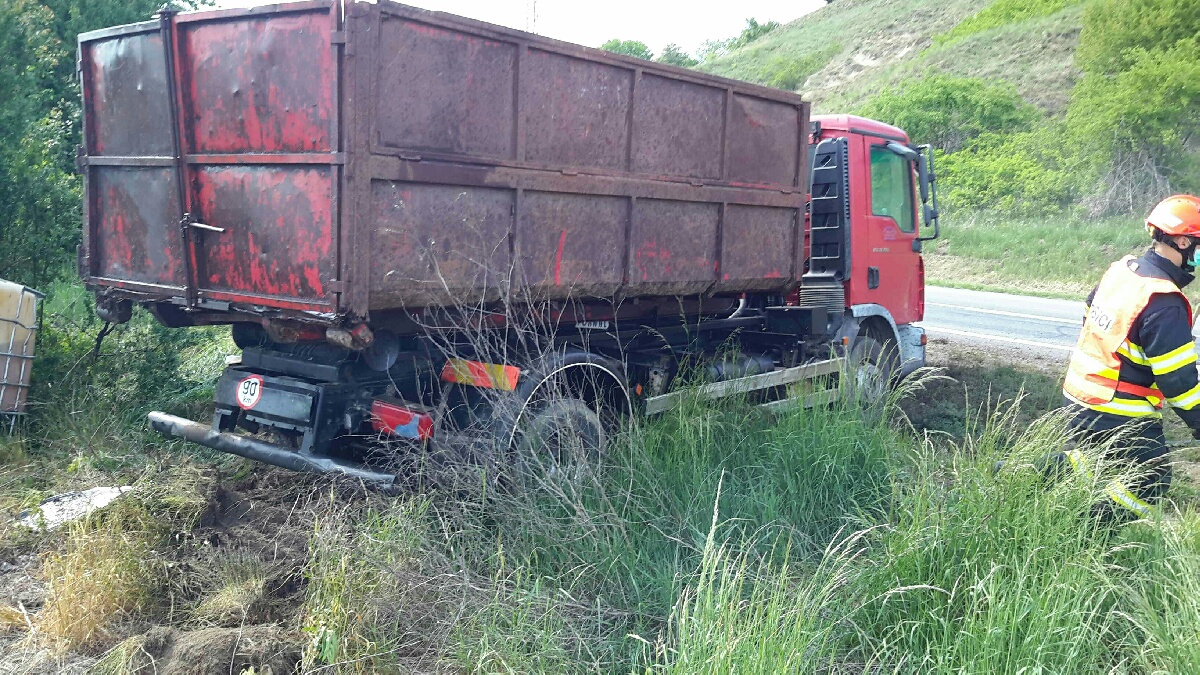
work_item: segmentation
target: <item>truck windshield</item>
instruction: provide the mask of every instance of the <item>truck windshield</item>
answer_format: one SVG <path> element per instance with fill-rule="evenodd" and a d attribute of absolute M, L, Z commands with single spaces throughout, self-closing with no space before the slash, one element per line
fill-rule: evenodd
<path fill-rule="evenodd" d="M 882 146 L 875 146 L 870 149 L 871 186 L 871 208 L 874 215 L 891 217 L 902 232 L 910 233 L 915 230 L 913 199 L 912 170 L 908 160 Z"/>

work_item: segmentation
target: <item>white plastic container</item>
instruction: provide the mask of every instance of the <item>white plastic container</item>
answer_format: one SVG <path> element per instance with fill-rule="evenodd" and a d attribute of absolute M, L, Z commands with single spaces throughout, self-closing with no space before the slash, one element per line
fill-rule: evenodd
<path fill-rule="evenodd" d="M 0 414 L 20 414 L 25 412 L 33 363 L 36 332 L 38 327 L 37 305 L 43 294 L 16 283 L 0 280 Z"/>

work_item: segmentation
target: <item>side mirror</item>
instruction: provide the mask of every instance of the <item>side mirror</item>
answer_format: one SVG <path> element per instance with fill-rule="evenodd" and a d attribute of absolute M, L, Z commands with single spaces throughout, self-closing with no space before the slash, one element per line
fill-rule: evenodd
<path fill-rule="evenodd" d="M 927 203 L 929 200 L 929 195 L 930 183 L 927 158 L 924 154 L 920 154 L 917 159 L 917 164 L 919 183 L 919 190 L 922 203 Z M 927 214 L 925 218 L 927 224 L 929 219 Z"/>
<path fill-rule="evenodd" d="M 918 171 L 920 196 L 922 203 L 922 211 L 924 226 L 934 228 L 932 236 L 918 238 L 924 241 L 937 239 L 940 235 L 939 212 L 937 195 L 936 176 L 933 159 L 933 148 L 928 145 L 921 145 L 918 149 L 916 163 Z"/>
<path fill-rule="evenodd" d="M 919 155 L 917 151 L 906 145 L 894 141 L 887 143 L 887 149 L 911 162 L 914 162 L 918 161 Z"/>

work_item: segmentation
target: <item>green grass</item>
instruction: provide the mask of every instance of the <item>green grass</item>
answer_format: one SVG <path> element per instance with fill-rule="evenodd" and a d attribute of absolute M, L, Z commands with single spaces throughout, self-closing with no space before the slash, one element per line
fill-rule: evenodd
<path fill-rule="evenodd" d="M 944 45 L 987 30 L 1003 27 L 1033 19 L 1052 15 L 1072 6 L 1083 4 L 1086 0 L 995 0 L 981 11 L 963 21 L 947 32 L 935 37 L 934 41 L 935 45 Z"/>
<path fill-rule="evenodd" d="M 891 56 L 937 33 L 948 29 L 986 4 L 986 0 L 950 0 L 946 2 L 923 0 L 901 3 L 850 0 L 846 2 L 833 3 L 771 32 L 747 46 L 703 65 L 704 69 L 717 74 L 740 79 L 756 80 L 766 64 L 779 59 L 794 60 L 828 52 L 831 46 L 840 46 L 838 53 L 830 56 L 834 62 L 846 61 L 865 47 L 879 56 Z"/>
<path fill-rule="evenodd" d="M 1126 254 L 1138 254 L 1149 246 L 1150 240 L 1140 220 L 1127 217 L 1087 219 L 1069 215 L 1051 215 L 1042 220 L 1011 219 L 985 212 L 944 219 L 941 239 L 926 249 L 927 281 L 932 284 L 970 287 L 1083 299 L 1111 263 Z"/>

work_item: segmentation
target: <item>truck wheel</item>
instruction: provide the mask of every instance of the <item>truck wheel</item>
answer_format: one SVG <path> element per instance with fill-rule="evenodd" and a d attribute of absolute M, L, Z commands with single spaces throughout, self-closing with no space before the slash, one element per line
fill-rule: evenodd
<path fill-rule="evenodd" d="M 899 371 L 899 360 L 897 351 L 894 345 L 884 345 L 871 336 L 860 335 L 855 341 L 848 359 L 848 370 L 851 375 L 850 390 L 865 406 L 875 407 L 885 401 Z"/>
<path fill-rule="evenodd" d="M 607 435 L 599 414 L 580 398 L 555 398 L 529 412 L 518 433 L 516 465 L 525 478 L 576 478 L 600 457 Z"/>

